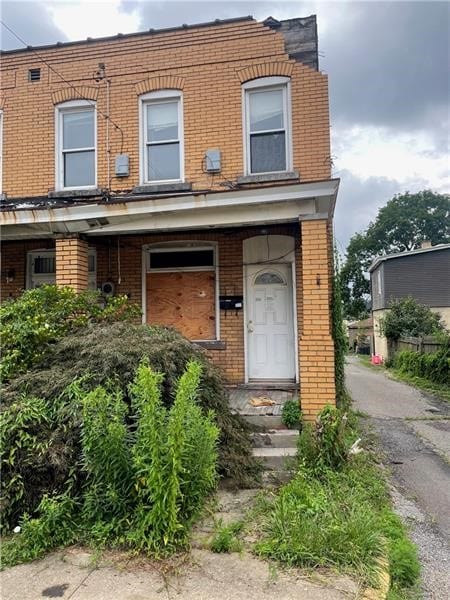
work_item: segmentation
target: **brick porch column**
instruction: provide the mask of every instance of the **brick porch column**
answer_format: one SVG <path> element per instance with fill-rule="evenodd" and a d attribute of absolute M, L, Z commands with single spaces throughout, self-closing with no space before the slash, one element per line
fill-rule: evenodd
<path fill-rule="evenodd" d="M 301 405 L 303 414 L 306 420 L 312 420 L 326 404 L 335 405 L 334 345 L 331 333 L 331 313 L 330 308 L 332 276 L 332 245 L 331 232 L 326 219 L 301 220 L 301 277 L 299 307 L 301 315 L 299 334 L 299 370 Z"/>
<path fill-rule="evenodd" d="M 75 235 L 61 237 L 56 239 L 56 284 L 59 286 L 71 286 L 78 294 L 88 288 L 88 243 L 84 240 Z"/>

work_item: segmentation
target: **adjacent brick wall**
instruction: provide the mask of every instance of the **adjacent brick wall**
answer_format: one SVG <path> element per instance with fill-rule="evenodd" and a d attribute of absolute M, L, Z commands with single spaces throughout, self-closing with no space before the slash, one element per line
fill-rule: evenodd
<path fill-rule="evenodd" d="M 88 242 L 77 237 L 65 237 L 56 239 L 56 284 L 59 286 L 70 286 L 78 293 L 88 289 Z"/>
<path fill-rule="evenodd" d="M 300 389 L 302 410 L 306 419 L 312 419 L 327 404 L 335 404 L 334 346 L 331 334 L 331 314 L 330 307 L 332 266 L 331 247 L 331 232 L 326 220 L 313 220 L 301 222 L 301 259 L 302 267 L 301 304 L 300 309 L 302 326 L 300 331 L 299 348 Z"/>
<path fill-rule="evenodd" d="M 111 190 L 129 190 L 139 183 L 139 94 L 160 88 L 183 89 L 185 160 L 185 176 L 195 189 L 223 189 L 222 183 L 243 174 L 242 81 L 259 76 L 286 75 L 291 77 L 292 104 L 293 166 L 299 172 L 302 182 L 330 178 L 330 158 L 327 76 L 293 60 L 286 54 L 282 34 L 254 21 L 244 21 L 224 25 L 139 36 L 58 48 L 42 49 L 38 52 L 69 82 L 79 90 L 79 95 L 96 101 L 99 111 L 106 112 L 106 81 L 96 82 L 94 76 L 100 61 L 105 64 L 107 77 L 110 81 L 111 116 L 124 132 L 123 146 L 118 130 L 110 126 L 110 169 L 114 175 L 114 157 L 121 151 L 130 155 L 130 176 L 120 179 L 112 178 Z M 10 197 L 43 196 L 55 188 L 55 103 L 73 99 L 78 95 L 31 52 L 3 55 L 0 82 L 5 97 L 3 128 L 3 190 Z M 98 111 L 98 153 L 98 185 L 105 188 L 109 185 L 107 173 L 106 122 Z M 204 173 L 202 168 L 205 151 L 209 148 L 220 148 L 222 152 L 222 173 L 213 176 Z M 41 80 L 35 83 L 28 82 L 28 68 L 41 67 Z"/>

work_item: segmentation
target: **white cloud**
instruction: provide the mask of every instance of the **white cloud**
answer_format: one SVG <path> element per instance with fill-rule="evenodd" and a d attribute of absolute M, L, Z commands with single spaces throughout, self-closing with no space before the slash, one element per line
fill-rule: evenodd
<path fill-rule="evenodd" d="M 333 130 L 333 151 L 336 158 L 336 175 L 341 169 L 346 169 L 362 180 L 366 180 L 372 177 L 381 177 L 397 181 L 403 185 L 407 184 L 412 187 L 423 186 L 425 181 L 428 186 L 437 191 L 448 191 L 450 182 L 449 178 L 450 168 L 448 153 L 437 153 L 432 136 L 422 131 L 415 131 L 410 134 L 394 132 L 388 128 L 354 126 L 349 128 L 337 128 Z"/>
<path fill-rule="evenodd" d="M 79 40 L 88 37 L 100 37 L 114 35 L 118 33 L 129 33 L 139 30 L 140 17 L 138 10 L 125 11 L 119 0 L 79 0 L 75 1 L 67 0 L 59 0 L 46 3 L 48 9 L 56 26 L 64 32 L 70 40 Z"/>

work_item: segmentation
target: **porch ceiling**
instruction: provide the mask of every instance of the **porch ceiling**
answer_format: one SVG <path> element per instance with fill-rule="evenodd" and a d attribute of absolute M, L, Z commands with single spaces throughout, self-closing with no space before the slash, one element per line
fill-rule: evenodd
<path fill-rule="evenodd" d="M 51 236 L 63 233 L 78 233 L 86 235 L 104 235 L 159 231 L 208 228 L 281 223 L 321 214 L 321 218 L 332 216 L 339 183 L 338 179 L 321 182 L 287 185 L 255 189 L 246 189 L 215 193 L 203 193 L 166 197 L 158 197 L 118 201 L 114 200 L 109 203 L 75 204 L 58 208 L 22 209 L 0 212 L 1 235 L 3 240 L 12 240 Z"/>

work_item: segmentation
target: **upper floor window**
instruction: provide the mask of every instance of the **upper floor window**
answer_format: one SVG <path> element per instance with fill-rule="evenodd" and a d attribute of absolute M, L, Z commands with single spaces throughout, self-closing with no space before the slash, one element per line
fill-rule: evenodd
<path fill-rule="evenodd" d="M 57 185 L 59 190 L 95 187 L 96 183 L 96 112 L 95 107 L 91 102 L 83 101 L 70 101 L 57 106 L 56 123 Z"/>
<path fill-rule="evenodd" d="M 253 174 L 279 172 L 284 172 L 291 169 L 290 109 L 289 78 L 283 77 L 267 77 L 247 82 L 244 86 L 244 118 L 245 140 L 245 156 L 246 174 Z"/>
<path fill-rule="evenodd" d="M 147 94 L 141 98 L 141 183 L 168 182 L 178 182 L 183 180 L 183 132 L 182 101 L 181 92 L 174 90 L 162 90 Z"/>

